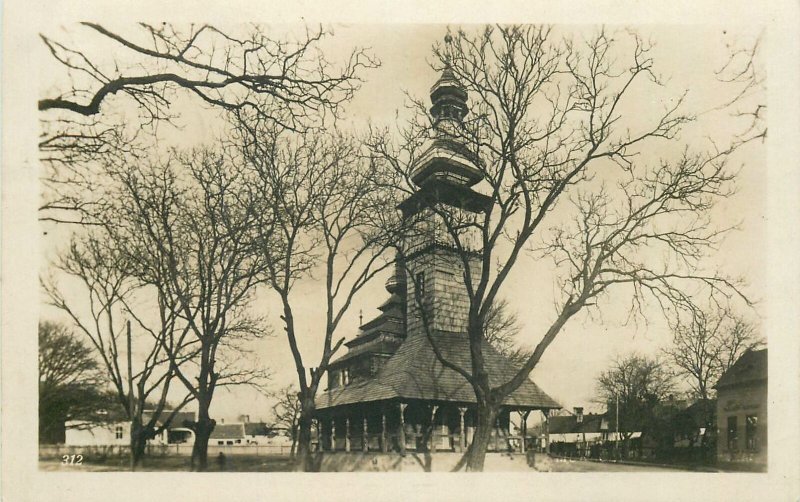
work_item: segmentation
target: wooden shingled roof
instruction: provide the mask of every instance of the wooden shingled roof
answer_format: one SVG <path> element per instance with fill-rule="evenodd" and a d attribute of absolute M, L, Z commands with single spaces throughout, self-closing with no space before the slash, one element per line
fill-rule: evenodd
<path fill-rule="evenodd" d="M 443 366 L 436 356 L 427 336 L 417 333 L 409 336 L 373 378 L 323 392 L 317 398 L 317 408 L 321 410 L 334 407 L 392 399 L 414 399 L 475 404 L 476 400 L 473 390 L 464 377 L 453 370 Z M 435 332 L 433 336 L 445 359 L 465 368 L 470 368 L 469 343 L 466 334 L 443 332 Z M 507 398 L 504 404 L 522 408 L 553 409 L 562 407 L 530 380 L 526 380 L 520 387 Z M 483 350 L 491 383 L 495 385 L 511 379 L 516 370 L 507 359 L 486 343 Z"/>
<path fill-rule="evenodd" d="M 554 434 L 576 433 L 583 432 L 588 433 L 605 432 L 613 428 L 613 422 L 606 415 L 596 414 L 587 414 L 582 417 L 582 421 L 578 423 L 578 417 L 574 415 L 562 416 L 554 416 L 549 418 L 549 433 Z"/>

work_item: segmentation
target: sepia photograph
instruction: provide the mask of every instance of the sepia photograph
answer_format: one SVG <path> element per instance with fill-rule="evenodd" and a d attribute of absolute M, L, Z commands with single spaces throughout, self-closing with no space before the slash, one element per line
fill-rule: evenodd
<path fill-rule="evenodd" d="M 539 22 L 527 15 L 519 21 L 320 21 L 312 18 L 204 21 L 122 19 L 87 13 L 72 20 L 52 20 L 31 31 L 24 55 L 37 65 L 26 106 L 34 148 L 26 162 L 28 226 L 30 292 L 25 335 L 35 353 L 19 364 L 39 385 L 23 389 L 36 416 L 26 416 L 34 477 L 68 483 L 98 472 L 97 498 L 124 472 L 153 477 L 166 488 L 175 472 L 234 485 L 288 479 L 295 490 L 274 499 L 338 499 L 344 491 L 325 492 L 326 483 L 357 484 L 358 472 L 385 490 L 377 499 L 400 500 L 390 487 L 408 476 L 427 487 L 410 499 L 463 500 L 442 487 L 462 483 L 457 473 L 502 473 L 554 487 L 566 480 L 631 479 L 646 487 L 648 476 L 691 476 L 692 484 L 784 480 L 780 499 L 798 486 L 784 475 L 784 448 L 796 443 L 797 429 L 769 420 L 776 401 L 794 407 L 800 374 L 783 343 L 795 321 L 776 322 L 774 312 L 797 306 L 775 302 L 773 234 L 793 228 L 797 215 L 774 219 L 773 89 L 787 84 L 771 67 L 777 35 L 766 22 Z M 539 493 L 542 500 L 661 500 L 652 488 L 634 495 Z M 699 500 L 751 500 L 708 490 Z M 5 258 L 4 300 L 9 294 L 8 269 L 20 266 Z M 5 359 L 18 332 L 3 332 Z M 199 490 L 179 493 L 189 500 L 206 500 Z"/>

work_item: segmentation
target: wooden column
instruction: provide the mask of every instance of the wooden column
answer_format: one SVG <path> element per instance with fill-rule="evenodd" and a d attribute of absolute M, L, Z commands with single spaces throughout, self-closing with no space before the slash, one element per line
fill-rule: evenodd
<path fill-rule="evenodd" d="M 345 449 L 346 453 L 351 451 L 350 436 L 350 421 L 349 417 L 346 418 L 345 427 Z"/>
<path fill-rule="evenodd" d="M 316 435 L 317 451 L 321 451 L 322 449 L 321 434 L 321 423 L 319 419 L 314 419 Z"/>
<path fill-rule="evenodd" d="M 334 452 L 336 451 L 336 436 L 335 419 L 332 419 L 331 424 L 331 451 Z"/>
<path fill-rule="evenodd" d="M 530 413 L 530 409 L 526 411 L 519 411 L 521 419 L 520 429 L 522 438 L 521 449 L 521 453 L 526 453 L 526 446 L 527 424 L 527 419 Z"/>
<path fill-rule="evenodd" d="M 544 425 L 545 429 L 545 441 L 546 439 L 545 453 L 550 454 L 550 443 L 549 420 L 549 410 L 542 410 L 544 417 L 545 421 Z"/>
<path fill-rule="evenodd" d="M 400 403 L 400 442 L 401 454 L 405 455 L 406 451 L 406 446 L 405 429 L 404 412 L 407 406 L 408 405 L 404 403 Z"/>
<path fill-rule="evenodd" d="M 363 419 L 363 431 L 362 446 L 363 452 L 368 452 L 369 447 L 368 444 L 369 437 L 368 436 L 368 421 L 366 415 L 365 415 Z"/>
<path fill-rule="evenodd" d="M 465 425 L 465 413 L 468 409 L 465 407 L 459 407 L 460 421 L 460 428 L 459 447 L 459 451 L 463 452 L 466 447 L 466 438 L 467 440 Z"/>
<path fill-rule="evenodd" d="M 384 453 L 388 452 L 388 444 L 386 426 L 386 415 L 384 410 L 382 410 L 381 417 L 382 430 L 381 435 L 381 448 Z"/>
<path fill-rule="evenodd" d="M 429 451 L 433 452 L 435 447 L 435 434 L 436 436 L 435 419 L 436 413 L 438 409 L 438 405 L 434 405 L 431 411 L 430 428 L 431 426 L 430 436 L 428 440 L 429 444 L 428 447 Z"/>

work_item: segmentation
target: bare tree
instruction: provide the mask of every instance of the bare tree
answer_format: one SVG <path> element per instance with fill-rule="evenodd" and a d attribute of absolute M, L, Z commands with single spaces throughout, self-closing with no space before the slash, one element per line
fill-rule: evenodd
<path fill-rule="evenodd" d="M 176 407 L 165 413 L 176 368 L 185 363 L 185 359 L 172 363 L 166 356 L 163 343 L 174 327 L 174 318 L 161 318 L 157 328 L 148 327 L 135 312 L 133 305 L 148 293 L 131 274 L 130 263 L 119 249 L 112 235 L 97 228 L 81 238 L 75 238 L 54 267 L 78 280 L 86 296 L 87 309 L 79 307 L 82 303 L 74 297 L 66 298 L 52 281 L 43 284 L 50 303 L 68 315 L 90 343 L 94 355 L 100 360 L 106 382 L 110 383 L 117 403 L 131 423 L 130 440 L 131 469 L 138 467 L 144 457 L 147 441 L 159 434 L 178 412 L 194 398 L 190 395 L 184 396 Z M 140 321 L 135 336 L 131 331 L 130 318 Z M 147 405 L 154 408 L 145 413 Z"/>
<path fill-rule="evenodd" d="M 665 92 L 654 68 L 650 44 L 634 34 L 600 32 L 580 43 L 554 36 L 551 27 L 488 27 L 474 36 L 461 31 L 448 35 L 445 46 L 435 45 L 436 69 L 449 69 L 471 98 L 471 119 L 450 119 L 448 127 L 434 126 L 434 133 L 464 146 L 474 157 L 490 202 L 477 211 L 431 203 L 426 219 L 434 219 L 441 238 L 454 249 L 464 271 L 465 292 L 470 301 L 468 325 L 471 365 L 464 368 L 442 357 L 433 337 L 428 336 L 442 364 L 463 376 L 473 387 L 478 405 L 478 421 L 474 439 L 463 459 L 468 470 L 481 470 L 493 423 L 503 400 L 523 383 L 565 324 L 583 309 L 595 310 L 612 289 L 631 298 L 631 314 L 644 314 L 644 305 L 656 303 L 669 315 L 693 306 L 693 293 L 702 286 L 722 302 L 740 294 L 740 284 L 715 271 L 702 269 L 702 260 L 729 228 L 715 228 L 709 217 L 715 202 L 731 194 L 734 173 L 727 168 L 727 158 L 744 143 L 737 138 L 731 145 L 690 150 L 688 145 L 681 155 L 656 162 L 643 159 L 655 149 L 677 139 L 681 129 L 695 118 L 681 111 L 683 95 L 670 95 L 662 108 L 636 114 L 653 119 L 627 122 L 629 102 L 642 92 Z M 486 319 L 519 258 L 528 251 L 554 260 L 559 276 L 555 318 L 523 365 L 511 380 L 490 384 L 483 353 Z M 373 135 L 369 142 L 374 155 L 393 167 L 398 176 L 397 188 L 412 194 L 411 174 L 430 134 L 422 102 L 415 107 L 421 111 L 396 142 L 385 134 Z"/>
<path fill-rule="evenodd" d="M 625 442 L 625 452 L 629 449 L 630 438 L 634 432 L 641 432 L 649 427 L 654 421 L 656 406 L 671 396 L 675 390 L 675 376 L 664 361 L 636 354 L 617 359 L 609 369 L 600 374 L 597 381 L 597 398 L 610 410 L 619 405 L 619 420 L 618 429 Z"/>
<path fill-rule="evenodd" d="M 266 263 L 268 284 L 280 300 L 283 312 L 281 316 L 297 373 L 301 410 L 299 420 L 297 470 L 308 470 L 310 466 L 311 426 L 316 407 L 315 396 L 332 357 L 345 339 L 333 340 L 341 321 L 359 290 L 372 278 L 391 264 L 385 253 L 391 242 L 386 236 L 387 230 L 375 225 L 375 216 L 385 212 L 387 201 L 377 167 L 361 156 L 357 142 L 341 132 L 324 133 L 286 133 L 254 117 L 240 115 L 237 124 L 239 146 L 243 158 L 257 176 L 256 187 L 262 198 L 263 206 L 259 213 L 269 219 L 271 224 L 258 224 L 260 249 Z M 296 299 L 292 290 L 296 282 L 317 272 L 323 277 L 324 287 L 320 288 L 320 304 L 326 313 L 320 359 L 312 367 L 306 363 L 298 343 L 298 328 L 294 310 Z"/>
<path fill-rule="evenodd" d="M 297 443 L 299 432 L 299 420 L 301 412 L 301 405 L 298 392 L 294 385 L 289 385 L 272 394 L 276 401 L 272 408 L 275 427 L 284 429 L 292 442 L 290 452 L 291 457 L 295 457 Z"/>
<path fill-rule="evenodd" d="M 744 123 L 744 127 L 738 134 L 739 139 L 744 142 L 761 139 L 763 142 L 767 136 L 767 103 L 763 98 L 766 82 L 766 73 L 760 56 L 763 44 L 763 33 L 750 44 L 737 44 L 731 49 L 729 57 L 715 73 L 717 80 L 735 89 L 734 95 L 719 105 L 715 109 L 728 111 L 731 117 Z"/>
<path fill-rule="evenodd" d="M 678 373 L 687 379 L 694 395 L 705 402 L 713 396 L 713 386 L 723 373 L 728 370 L 745 351 L 760 346 L 764 342 L 757 336 L 753 327 L 741 318 L 727 311 L 705 312 L 697 310 L 688 321 L 679 321 L 674 330 L 673 344 L 664 351 L 665 355 L 677 369 Z"/>
<path fill-rule="evenodd" d="M 97 23 L 84 22 L 69 29 L 62 39 L 44 34 L 39 36 L 56 64 L 65 69 L 64 81 L 38 102 L 42 124 L 40 150 L 48 171 L 44 178 L 50 189 L 41 207 L 41 218 L 60 222 L 91 223 L 98 199 L 86 197 L 94 192 L 98 182 L 94 176 L 98 164 L 118 163 L 123 155 L 145 158 L 160 124 L 171 124 L 179 115 L 173 102 L 192 97 L 207 107 L 224 111 L 248 111 L 285 128 L 296 129 L 318 126 L 325 116 L 338 114 L 340 105 L 349 100 L 360 84 L 357 74 L 360 69 L 378 64 L 363 50 L 356 47 L 338 67 L 326 60 L 319 47 L 321 41 L 332 34 L 323 28 L 309 29 L 296 39 L 259 25 L 229 30 L 207 24 L 177 26 L 165 23 L 156 25 L 140 23 L 133 29 L 122 32 Z M 75 191 L 78 184 L 85 190 Z"/>
<path fill-rule="evenodd" d="M 530 356 L 530 350 L 519 345 L 518 337 L 522 329 L 518 316 L 511 308 L 504 298 L 493 305 L 485 320 L 484 332 L 487 342 L 500 352 L 515 366 L 522 366 Z"/>
<path fill-rule="evenodd" d="M 205 148 L 183 153 L 174 152 L 161 161 L 155 159 L 148 164 L 132 166 L 118 172 L 119 191 L 115 196 L 119 201 L 113 224 L 109 224 L 134 274 L 139 281 L 155 289 L 162 320 L 170 320 L 174 326 L 160 342 L 171 369 L 198 405 L 198 420 L 187 424 L 195 433 L 192 460 L 193 469 L 206 470 L 208 439 L 216 423 L 210 416 L 210 409 L 215 392 L 219 387 L 246 384 L 259 385 L 267 375 L 264 369 L 246 366 L 247 343 L 270 333 L 261 318 L 252 314 L 250 307 L 255 289 L 264 279 L 268 270 L 259 249 L 254 243 L 258 225 L 264 222 L 253 197 L 252 182 L 243 167 L 229 161 L 224 155 Z"/>
<path fill-rule="evenodd" d="M 125 245 L 137 278 L 157 289 L 162 318 L 180 324 L 163 344 L 173 364 L 190 357 L 184 351 L 194 337 L 198 347 L 197 380 L 176 370 L 176 376 L 190 389 L 200 406 L 193 463 L 204 469 L 207 460 L 204 442 L 214 425 L 207 412 L 216 385 L 249 382 L 257 373 L 230 368 L 228 372 L 218 369 L 219 351 L 239 352 L 234 341 L 264 332 L 261 323 L 245 312 L 254 287 L 269 274 L 247 256 L 246 233 L 252 231 L 254 196 L 245 183 L 234 182 L 238 193 L 230 191 L 221 168 L 204 171 L 206 164 L 179 174 L 152 164 L 151 152 L 157 125 L 174 121 L 177 110 L 170 105 L 183 94 L 200 99 L 203 104 L 236 116 L 244 116 L 278 130 L 304 133 L 334 119 L 359 86 L 358 71 L 379 64 L 367 52 L 356 47 L 339 67 L 326 59 L 320 50 L 320 41 L 330 34 L 323 29 L 308 31 L 296 41 L 283 41 L 258 25 L 248 31 L 226 31 L 214 26 L 138 25 L 138 32 L 121 34 L 94 23 L 81 23 L 77 35 L 97 39 L 84 45 L 58 41 L 45 35 L 41 37 L 54 59 L 67 70 L 69 85 L 56 96 L 43 98 L 39 103 L 43 123 L 40 147 L 49 169 L 45 182 L 48 188 L 40 213 L 42 218 L 60 222 L 119 226 L 114 235 Z M 257 218 L 264 234 L 269 234 L 268 213 Z M 133 202 L 128 208 L 118 205 L 118 199 Z M 139 172 L 129 166 L 147 166 Z M 105 46 L 114 50 L 93 52 Z M 343 221 L 345 211 L 335 216 Z"/>

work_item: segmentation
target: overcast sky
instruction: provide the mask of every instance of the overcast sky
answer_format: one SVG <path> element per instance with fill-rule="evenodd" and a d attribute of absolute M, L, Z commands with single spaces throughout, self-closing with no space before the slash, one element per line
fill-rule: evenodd
<path fill-rule="evenodd" d="M 348 125 L 361 129 L 370 121 L 378 125 L 391 125 L 406 100 L 404 92 L 427 99 L 428 90 L 438 76 L 429 68 L 432 44 L 441 40 L 447 29 L 442 25 L 385 25 L 335 25 L 335 36 L 324 44 L 327 58 L 338 61 L 354 46 L 367 46 L 381 61 L 381 67 L 363 73 L 364 85 L 346 111 Z M 565 407 L 584 405 L 592 409 L 596 377 L 617 356 L 635 351 L 652 355 L 670 342 L 670 333 L 655 313 L 647 325 L 623 326 L 626 298 L 620 298 L 599 320 L 580 315 L 573 319 L 548 349 L 531 378 Z M 719 102 L 729 89 L 712 78 L 732 47 L 752 43 L 756 32 L 722 27 L 660 27 L 641 28 L 637 31 L 657 43 L 653 53 L 657 71 L 669 79 L 665 88 L 676 96 L 688 89 L 686 109 L 701 113 Z M 748 293 L 758 300 L 764 294 L 763 261 L 765 147 L 753 144 L 734 159 L 742 165 L 737 194 L 723 203 L 716 213 L 722 224 L 741 221 L 741 230 L 727 237 L 714 261 L 729 274 L 749 279 Z M 552 265 L 527 258 L 520 260 L 502 294 L 518 312 L 523 328 L 520 343 L 534 346 L 553 318 L 553 281 L 543 280 Z M 278 323 L 276 298 L 268 292 L 259 293 L 258 306 L 274 323 L 276 336 L 258 342 L 253 348 L 273 371 L 275 387 L 291 383 L 296 377 L 287 344 Z M 295 290 L 300 335 L 307 366 L 315 366 L 324 315 L 318 308 L 322 284 L 304 280 Z M 181 129 L 162 128 L 164 144 L 189 145 L 212 138 L 219 125 L 215 114 L 202 110 L 196 101 L 179 103 Z M 230 420 L 243 412 L 254 418 L 268 418 L 268 402 L 251 389 L 217 393 L 211 415 Z M 374 316 L 386 293 L 380 277 L 358 295 L 338 334 L 351 339 L 357 332 L 359 310 L 367 321 Z M 725 134 L 735 127 L 719 114 L 703 114 L 697 126 L 686 131 L 697 136 Z M 43 226 L 44 267 L 64 243 L 68 230 L 47 224 Z M 646 118 L 649 110 L 662 111 L 662 104 L 655 97 L 640 95 L 629 107 Z M 566 33 L 591 34 L 595 27 L 561 28 Z M 44 308 L 43 317 L 57 316 L 51 309 Z M 659 152 L 650 152 L 650 160 L 659 158 Z M 51 86 L 46 76 L 41 89 Z"/>

